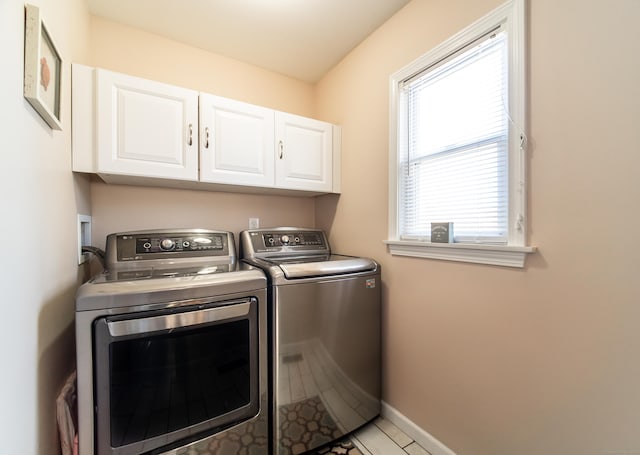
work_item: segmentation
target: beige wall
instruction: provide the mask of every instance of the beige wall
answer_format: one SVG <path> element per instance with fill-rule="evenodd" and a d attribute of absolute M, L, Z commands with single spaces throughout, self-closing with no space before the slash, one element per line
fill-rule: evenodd
<path fill-rule="evenodd" d="M 415 0 L 371 36 L 318 84 L 318 115 L 343 125 L 343 195 L 338 199 L 330 195 L 317 200 L 316 223 L 330 231 L 332 246 L 347 253 L 372 255 L 383 263 L 384 290 L 384 400 L 459 454 L 615 454 L 640 452 L 640 290 L 637 260 L 640 217 L 636 210 L 640 196 L 640 87 L 640 31 L 640 4 L 637 0 L 589 1 L 530 0 L 529 23 L 530 42 L 529 215 L 530 243 L 539 247 L 524 270 L 390 256 L 382 243 L 387 234 L 388 76 L 502 2 L 498 0 Z"/>
<path fill-rule="evenodd" d="M 87 64 L 133 75 L 169 83 L 305 116 L 313 116 L 314 86 L 249 65 L 93 16 L 91 23 L 91 57 Z M 315 204 L 313 198 L 238 194 L 111 185 L 107 185 L 94 179 L 91 188 L 94 244 L 103 247 L 106 234 L 125 230 L 184 227 L 230 230 L 236 233 L 247 228 L 249 217 L 258 217 L 262 227 L 281 225 L 315 226 Z"/>
<path fill-rule="evenodd" d="M 101 182 L 93 182 L 91 192 L 93 208 L 93 233 L 96 245 L 104 249 L 104 240 L 109 233 L 131 230 L 162 228 L 199 228 L 228 230 L 237 235 L 240 231 L 248 228 L 248 217 L 258 217 L 262 227 L 283 225 L 302 226 L 315 226 L 315 216 L 313 199 L 300 197 L 253 195 L 144 187 L 138 187 L 122 185 L 108 185 Z"/>
<path fill-rule="evenodd" d="M 91 26 L 91 55 L 86 64 L 172 84 L 304 116 L 312 116 L 314 108 L 314 87 L 310 84 L 212 53 L 133 28 L 97 17 L 92 15 Z"/>
<path fill-rule="evenodd" d="M 28 2 L 38 7 L 62 59 L 62 131 L 52 131 L 23 97 L 24 25 L 24 1 L 2 0 L 0 6 L 0 138 L 2 161 L 0 168 L 0 199 L 2 251 L 0 262 L 0 278 L 2 310 L 2 328 L 0 332 L 0 358 L 2 362 L 0 429 L 2 453 L 51 455 L 59 452 L 55 419 L 55 398 L 66 377 L 75 366 L 73 325 L 75 292 L 83 272 L 77 265 L 76 213 L 87 208 L 90 203 L 83 189 L 88 189 L 87 181 L 75 178 L 70 171 L 71 162 L 70 149 L 70 62 L 87 54 L 89 16 L 82 0 L 36 0 Z"/>

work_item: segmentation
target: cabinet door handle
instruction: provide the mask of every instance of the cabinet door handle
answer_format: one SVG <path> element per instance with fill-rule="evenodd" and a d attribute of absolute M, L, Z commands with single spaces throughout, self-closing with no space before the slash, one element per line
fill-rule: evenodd
<path fill-rule="evenodd" d="M 284 147 L 283 142 L 281 139 L 279 142 L 279 159 L 283 159 L 283 149 Z"/>
<path fill-rule="evenodd" d="M 209 127 L 206 127 L 205 130 L 205 143 L 204 147 L 207 149 L 209 148 Z"/>
<path fill-rule="evenodd" d="M 187 140 L 188 146 L 192 146 L 193 142 L 193 125 L 190 123 L 188 126 L 188 142 Z"/>

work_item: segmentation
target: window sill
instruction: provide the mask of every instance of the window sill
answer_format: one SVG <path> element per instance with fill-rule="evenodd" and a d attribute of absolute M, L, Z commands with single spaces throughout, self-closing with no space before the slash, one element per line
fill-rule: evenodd
<path fill-rule="evenodd" d="M 527 254 L 537 252 L 537 247 L 525 246 L 490 245 L 484 244 L 440 243 L 388 240 L 383 242 L 388 245 L 389 251 L 392 255 L 406 256 L 463 262 L 519 268 L 523 268 Z"/>

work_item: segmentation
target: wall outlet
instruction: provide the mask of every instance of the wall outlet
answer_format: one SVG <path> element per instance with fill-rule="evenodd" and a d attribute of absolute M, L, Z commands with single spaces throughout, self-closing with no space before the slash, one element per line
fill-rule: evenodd
<path fill-rule="evenodd" d="M 78 214 L 78 265 L 83 264 L 88 258 L 89 253 L 82 253 L 82 246 L 91 246 L 91 216 Z"/>
<path fill-rule="evenodd" d="M 259 218 L 249 218 L 249 229 L 258 229 L 259 227 Z"/>

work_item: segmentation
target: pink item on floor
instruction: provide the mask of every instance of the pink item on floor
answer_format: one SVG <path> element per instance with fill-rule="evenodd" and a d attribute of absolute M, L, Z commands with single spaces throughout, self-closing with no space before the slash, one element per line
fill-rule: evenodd
<path fill-rule="evenodd" d="M 57 419 L 59 432 L 62 455 L 78 455 L 78 438 L 76 430 L 77 424 L 77 401 L 76 378 L 76 371 L 74 370 L 69 376 L 56 400 Z"/>

